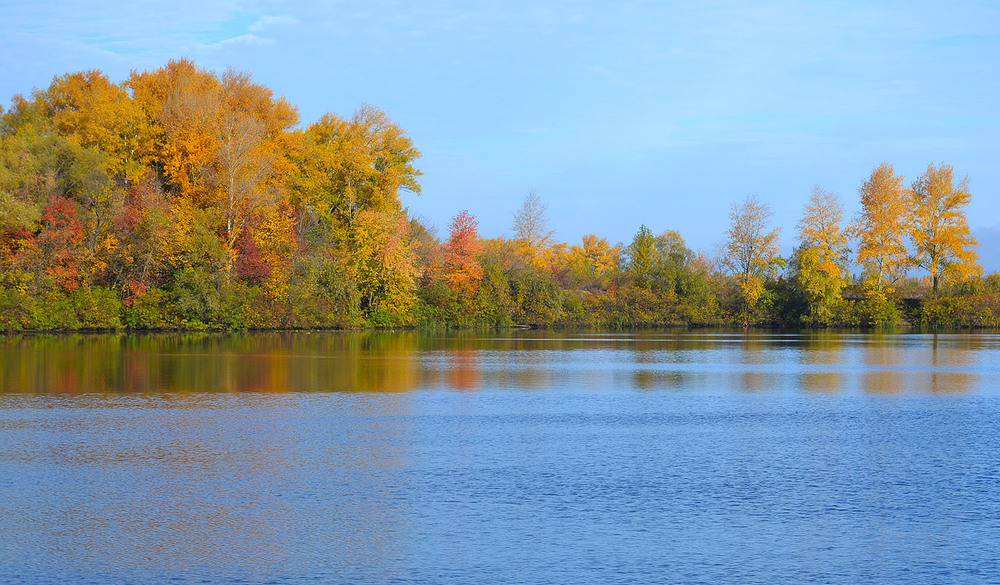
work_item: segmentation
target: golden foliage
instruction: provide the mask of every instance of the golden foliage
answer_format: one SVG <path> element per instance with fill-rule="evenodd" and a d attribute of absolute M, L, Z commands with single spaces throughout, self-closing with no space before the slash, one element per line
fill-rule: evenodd
<path fill-rule="evenodd" d="M 619 248 L 610 246 L 606 238 L 600 238 L 595 234 L 587 234 L 582 237 L 581 244 L 570 246 L 569 251 L 569 258 L 571 263 L 589 276 L 600 277 L 617 267 L 619 252 Z"/>
<path fill-rule="evenodd" d="M 894 174 L 893 165 L 883 163 L 874 169 L 870 176 L 859 189 L 862 209 L 850 228 L 850 233 L 858 239 L 857 261 L 864 267 L 868 275 L 875 279 L 876 285 L 880 288 L 893 283 L 905 274 L 908 266 L 908 256 L 905 239 L 909 229 L 910 215 L 908 190 L 903 185 L 904 177 Z"/>
<path fill-rule="evenodd" d="M 392 122 L 384 111 L 371 105 L 364 105 L 356 111 L 349 121 L 328 113 L 307 129 L 304 136 L 295 188 L 297 199 L 312 212 L 324 218 L 332 229 L 350 229 L 360 211 L 367 209 L 378 211 L 398 211 L 402 208 L 399 199 L 401 189 L 419 194 L 421 189 L 417 179 L 421 174 L 412 164 L 421 155 L 404 130 Z"/>
<path fill-rule="evenodd" d="M 780 228 L 769 229 L 768 223 L 773 213 L 768 205 L 758 199 L 756 195 L 750 195 L 741 203 L 733 203 L 730 212 L 730 227 L 727 231 L 727 239 L 724 250 L 723 265 L 736 276 L 745 311 L 753 312 L 762 294 L 766 278 L 772 277 L 783 262 L 778 253 L 778 240 Z"/>
<path fill-rule="evenodd" d="M 953 178 L 953 169 L 949 164 L 937 166 L 930 164 L 924 174 L 914 182 L 910 191 L 912 210 L 911 235 L 915 249 L 914 263 L 930 271 L 934 291 L 938 290 L 939 278 L 942 271 L 958 279 L 981 273 L 975 248 L 977 243 L 970 232 L 965 213 L 965 208 L 971 200 L 967 177 L 955 185 Z"/>
<path fill-rule="evenodd" d="M 813 320 L 825 324 L 832 316 L 832 308 L 840 298 L 840 292 L 847 282 L 847 234 L 841 225 L 843 218 L 843 206 L 836 194 L 825 191 L 819 186 L 815 187 L 798 226 L 800 244 L 796 252 L 797 266 L 795 278 L 804 291 L 810 306 L 810 313 Z"/>
<path fill-rule="evenodd" d="M 369 316 L 381 314 L 395 322 L 403 323 L 410 319 L 410 312 L 416 300 L 414 292 L 415 280 L 419 273 L 416 264 L 416 257 L 410 237 L 409 224 L 405 215 L 395 211 L 378 211 L 371 209 L 365 209 L 357 214 L 352 241 L 352 249 L 358 289 L 362 297 L 362 308 Z"/>

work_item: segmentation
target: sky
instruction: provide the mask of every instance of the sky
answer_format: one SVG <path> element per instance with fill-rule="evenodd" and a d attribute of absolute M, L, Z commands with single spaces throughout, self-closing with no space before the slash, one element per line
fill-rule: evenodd
<path fill-rule="evenodd" d="M 753 193 L 770 206 L 786 252 L 795 244 L 796 225 L 814 185 L 839 193 L 850 217 L 859 209 L 857 189 L 879 163 L 888 162 L 911 183 L 931 164 L 950 163 L 958 176 L 968 176 L 973 198 L 967 212 L 987 271 L 1000 269 L 1000 2 L 899 1 L 607 2 L 520 0 L 469 2 L 434 1 L 138 0 L 2 0 L 0 24 L 0 103 L 49 85 L 56 74 L 99 68 L 117 82 L 134 70 L 154 69 L 183 56 L 210 70 L 241 69 L 297 106 L 303 127 L 329 112 L 348 118 L 363 102 L 378 106 L 408 132 L 421 153 L 422 194 L 402 197 L 410 212 L 446 234 L 449 220 L 464 208 L 478 217 L 482 236 L 510 235 L 512 217 L 531 188 L 540 196 L 557 239 L 575 244 L 587 232 L 627 244 L 643 223 L 656 233 L 678 229 L 692 248 L 712 253 L 724 239 L 731 205 Z"/>

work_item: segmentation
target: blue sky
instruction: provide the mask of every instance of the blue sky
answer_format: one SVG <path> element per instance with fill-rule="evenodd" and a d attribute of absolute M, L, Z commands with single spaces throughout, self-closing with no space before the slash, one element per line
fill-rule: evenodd
<path fill-rule="evenodd" d="M 643 223 L 655 232 L 677 228 L 692 247 L 709 251 L 724 238 L 730 204 L 753 192 L 771 205 L 786 250 L 794 244 L 795 225 L 814 184 L 841 194 L 851 215 L 857 210 L 857 188 L 877 164 L 886 160 L 911 181 L 931 163 L 951 163 L 959 175 L 969 175 L 973 196 L 969 222 L 982 238 L 985 267 L 1000 270 L 1000 2 L 564 2 L 196 1 L 7 1 L 0 22 L 0 101 L 48 85 L 54 75 L 96 67 L 119 81 L 133 69 L 155 69 L 171 58 L 188 56 L 207 69 L 241 68 L 298 106 L 303 125 L 330 111 L 347 117 L 360 103 L 376 104 L 407 130 L 422 153 L 424 195 L 403 197 L 411 212 L 444 230 L 450 218 L 464 208 L 479 217 L 484 236 L 509 234 L 512 215 L 530 188 L 538 190 L 559 240 L 574 242 L 588 232 L 626 243 Z"/>

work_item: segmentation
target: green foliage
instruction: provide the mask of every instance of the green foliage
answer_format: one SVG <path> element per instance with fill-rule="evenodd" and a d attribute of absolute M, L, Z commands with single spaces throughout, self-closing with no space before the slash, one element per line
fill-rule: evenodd
<path fill-rule="evenodd" d="M 552 278 L 551 275 L 532 270 L 525 270 L 516 274 L 511 280 L 511 295 L 513 303 L 513 309 L 512 320 L 517 324 L 540 326 L 554 325 L 559 321 L 562 311 L 562 290 Z"/>
<path fill-rule="evenodd" d="M 170 303 L 184 320 L 205 324 L 211 323 L 217 320 L 222 304 L 221 287 L 224 282 L 224 276 L 220 273 L 213 273 L 200 264 L 188 269 L 183 270 L 175 274 L 173 282 L 167 287 Z"/>
<path fill-rule="evenodd" d="M 896 302 L 886 294 L 885 288 L 880 286 L 880 282 L 873 278 L 868 280 L 864 284 L 864 298 L 855 305 L 854 316 L 855 323 L 860 326 L 878 328 L 891 328 L 899 326 L 901 322 L 902 314 Z"/>
<path fill-rule="evenodd" d="M 132 298 L 130 304 L 122 308 L 122 321 L 124 326 L 130 329 L 147 330 L 162 329 L 175 327 L 176 323 L 167 317 L 172 309 L 167 292 L 154 287 Z"/>
<path fill-rule="evenodd" d="M 476 314 L 479 322 L 490 326 L 503 327 L 513 324 L 513 316 L 514 301 L 512 294 L 511 286 L 500 260 L 495 254 L 485 254 L 480 257 L 483 273 L 479 289 L 476 294 Z"/>
<path fill-rule="evenodd" d="M 637 288 L 648 289 L 651 285 L 654 271 L 658 262 L 658 252 L 655 239 L 647 226 L 642 225 L 627 250 L 628 258 L 628 266 L 627 271 L 634 284 Z"/>

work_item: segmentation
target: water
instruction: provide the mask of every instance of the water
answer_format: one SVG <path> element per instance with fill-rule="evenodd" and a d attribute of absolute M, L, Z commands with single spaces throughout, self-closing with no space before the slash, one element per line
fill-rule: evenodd
<path fill-rule="evenodd" d="M 814 334 L 797 335 L 704 333 L 455 335 L 299 334 L 0 337 L 0 582 L 25 583 L 576 583 L 781 583 L 1000 583 L 1000 336 L 975 334 L 949 336 Z"/>

